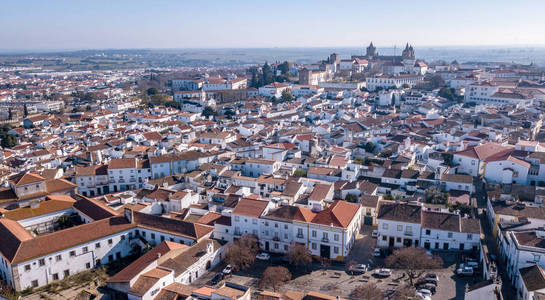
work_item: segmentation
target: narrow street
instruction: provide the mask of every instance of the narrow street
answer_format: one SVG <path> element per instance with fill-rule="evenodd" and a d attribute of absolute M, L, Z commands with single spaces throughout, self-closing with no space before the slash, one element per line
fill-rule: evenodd
<path fill-rule="evenodd" d="M 497 260 L 501 260 L 498 242 L 496 238 L 493 237 L 491 228 L 487 218 L 486 211 L 487 202 L 486 193 L 482 179 L 479 177 L 474 179 L 474 185 L 476 189 L 475 196 L 477 200 L 478 214 L 481 224 L 481 231 L 484 236 L 484 240 L 488 248 L 490 254 L 493 254 Z M 507 276 L 505 265 L 499 262 L 497 265 L 499 275 L 501 276 L 502 284 L 502 292 L 504 299 L 516 299 L 516 292 L 515 288 L 511 283 Z"/>

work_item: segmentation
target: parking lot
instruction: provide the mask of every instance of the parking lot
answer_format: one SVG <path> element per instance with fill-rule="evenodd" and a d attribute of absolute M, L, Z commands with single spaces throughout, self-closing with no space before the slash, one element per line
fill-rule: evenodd
<path fill-rule="evenodd" d="M 344 263 L 334 263 L 324 271 L 316 260 L 307 271 L 290 266 L 285 264 L 279 255 L 272 255 L 271 261 L 256 261 L 252 267 L 247 270 L 236 272 L 226 280 L 251 287 L 258 291 L 258 283 L 262 273 L 268 265 L 283 265 L 289 268 L 293 275 L 291 280 L 281 287 L 279 291 L 292 290 L 305 292 L 316 291 L 335 296 L 339 296 L 349 299 L 351 291 L 358 285 L 369 283 L 385 292 L 394 290 L 408 285 L 409 281 L 403 270 L 392 270 L 392 275 L 387 278 L 377 278 L 371 275 L 376 268 L 384 267 L 384 258 L 374 257 L 373 252 L 377 241 L 369 235 L 373 228 L 368 226 L 363 228 L 349 256 L 346 261 L 353 260 L 361 263 L 370 265 L 370 271 L 354 276 L 346 272 Z M 474 277 L 459 277 L 453 274 L 459 259 L 458 254 L 450 253 L 434 253 L 442 257 L 444 263 L 443 268 L 428 272 L 437 274 L 439 281 L 436 293 L 431 299 L 464 299 L 466 284 L 472 285 Z M 220 266 L 198 279 L 195 285 L 209 284 L 216 272 L 220 272 L 224 266 Z"/>

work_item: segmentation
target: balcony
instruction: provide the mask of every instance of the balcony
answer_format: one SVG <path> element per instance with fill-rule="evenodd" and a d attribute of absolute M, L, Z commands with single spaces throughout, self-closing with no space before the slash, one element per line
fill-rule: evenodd
<path fill-rule="evenodd" d="M 302 234 L 297 234 L 296 237 L 300 239 L 304 238 L 304 235 Z"/>
<path fill-rule="evenodd" d="M 322 242 L 328 243 L 329 241 L 330 240 L 326 237 L 323 237 L 322 240 Z"/>
<path fill-rule="evenodd" d="M 273 236 L 273 241 L 280 241 L 279 237 L 275 236 L 274 238 Z"/>
<path fill-rule="evenodd" d="M 407 236 L 413 236 L 413 233 L 411 232 L 404 232 L 404 235 Z"/>

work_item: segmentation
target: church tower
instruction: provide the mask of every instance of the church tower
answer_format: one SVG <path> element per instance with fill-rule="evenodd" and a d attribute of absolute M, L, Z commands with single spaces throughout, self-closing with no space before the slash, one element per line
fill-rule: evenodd
<path fill-rule="evenodd" d="M 402 59 L 409 59 L 413 60 L 415 59 L 415 55 L 413 47 L 411 46 L 407 43 L 405 48 L 402 53 Z"/>
<path fill-rule="evenodd" d="M 366 55 L 368 58 L 372 58 L 378 56 L 378 53 L 375 46 L 374 46 L 372 42 L 371 42 L 369 46 L 366 49 Z"/>

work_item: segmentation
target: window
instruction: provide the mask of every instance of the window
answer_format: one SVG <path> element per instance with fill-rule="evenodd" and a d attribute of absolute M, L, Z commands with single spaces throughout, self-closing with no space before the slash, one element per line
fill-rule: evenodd
<path fill-rule="evenodd" d="M 25 271 L 30 271 L 31 267 L 30 264 L 28 264 L 24 266 Z"/>
<path fill-rule="evenodd" d="M 387 240 L 387 236 L 382 236 L 382 240 L 385 241 Z"/>
<path fill-rule="evenodd" d="M 61 255 L 57 255 L 56 257 L 56 261 L 61 261 L 62 260 L 62 256 Z"/>
<path fill-rule="evenodd" d="M 339 235 L 338 234 L 334 234 L 334 241 L 339 241 Z"/>
<path fill-rule="evenodd" d="M 34 288 L 38 287 L 38 281 L 37 280 L 33 280 L 31 283 L 32 287 Z"/>
<path fill-rule="evenodd" d="M 316 231 L 314 229 L 312 232 L 312 237 L 314 237 L 314 239 L 317 235 Z"/>
<path fill-rule="evenodd" d="M 431 234 L 431 230 L 427 229 L 426 230 L 426 235 L 430 235 Z"/>
<path fill-rule="evenodd" d="M 257 219 L 252 219 L 252 224 L 257 224 Z"/>
<path fill-rule="evenodd" d="M 162 235 L 161 234 L 160 240 L 163 241 L 165 240 L 165 237 Z"/>
<path fill-rule="evenodd" d="M 64 272 L 64 276 L 65 278 L 69 276 L 70 274 L 69 270 L 64 270 L 63 274 Z"/>
<path fill-rule="evenodd" d="M 278 243 L 275 243 L 274 246 L 275 249 L 278 249 L 279 246 Z"/>
<path fill-rule="evenodd" d="M 334 253 L 337 254 L 339 253 L 339 247 L 336 247 L 335 245 L 334 249 Z"/>
<path fill-rule="evenodd" d="M 383 229 L 387 230 L 388 228 L 388 224 L 384 223 L 382 227 L 383 227 Z"/>
<path fill-rule="evenodd" d="M 155 239 L 155 234 L 153 233 L 151 233 L 151 239 Z"/>
<path fill-rule="evenodd" d="M 124 240 L 125 239 L 125 235 L 121 235 L 120 238 L 120 240 Z"/>
<path fill-rule="evenodd" d="M 44 266 L 45 264 L 45 259 L 39 259 L 39 264 L 40 266 Z"/>
<path fill-rule="evenodd" d="M 101 246 L 101 244 L 100 243 L 96 243 L 95 246 L 95 248 L 100 248 Z"/>
<path fill-rule="evenodd" d="M 397 237 L 396 240 L 397 243 L 400 243 L 401 242 L 401 238 L 399 237 Z"/>
<path fill-rule="evenodd" d="M 448 232 L 448 238 L 452 238 L 453 237 L 453 233 L 452 232 Z"/>
<path fill-rule="evenodd" d="M 403 229 L 403 225 L 397 225 L 397 231 L 402 231 Z"/>
<path fill-rule="evenodd" d="M 302 228 L 298 228 L 297 235 L 302 237 L 303 235 L 303 229 Z"/>
<path fill-rule="evenodd" d="M 76 256 L 76 251 L 70 251 L 69 254 L 71 257 Z M 84 253 L 86 252 L 85 250 Z"/>
<path fill-rule="evenodd" d="M 312 243 L 312 249 L 315 250 L 317 249 L 317 247 L 316 243 Z"/>
<path fill-rule="evenodd" d="M 323 232 L 323 236 L 322 239 L 324 240 L 328 240 L 328 233 L 327 232 Z"/>
<path fill-rule="evenodd" d="M 467 234 L 467 238 L 468 240 L 472 240 L 472 234 Z"/>
<path fill-rule="evenodd" d="M 90 263 L 86 263 L 86 268 L 89 269 L 91 268 L 91 264 Z"/>
<path fill-rule="evenodd" d="M 53 280 L 59 280 L 59 278 L 58 273 L 56 273 L 52 275 Z"/>
<path fill-rule="evenodd" d="M 536 254 L 534 254 L 534 261 L 536 262 L 540 261 L 540 255 Z"/>
<path fill-rule="evenodd" d="M 83 247 L 82 251 L 83 253 L 87 253 L 88 251 L 88 247 Z"/>
<path fill-rule="evenodd" d="M 238 222 L 240 218 L 238 217 L 240 216 L 235 216 L 235 221 Z"/>
<path fill-rule="evenodd" d="M 406 226 L 405 230 L 406 228 L 406 232 L 411 233 L 412 231 L 412 226 Z"/>
<path fill-rule="evenodd" d="M 288 251 L 288 245 L 284 245 L 284 251 Z"/>
<path fill-rule="evenodd" d="M 288 225 L 286 223 L 284 226 L 284 229 L 288 230 L 286 229 L 288 229 Z"/>
<path fill-rule="evenodd" d="M 108 239 L 108 245 L 112 245 L 113 244 L 113 240 L 112 239 Z"/>

